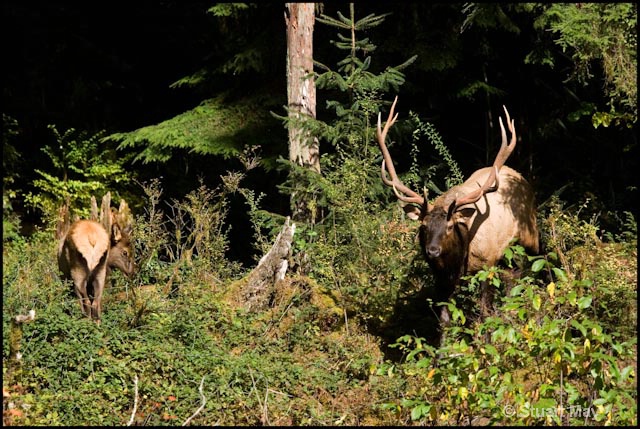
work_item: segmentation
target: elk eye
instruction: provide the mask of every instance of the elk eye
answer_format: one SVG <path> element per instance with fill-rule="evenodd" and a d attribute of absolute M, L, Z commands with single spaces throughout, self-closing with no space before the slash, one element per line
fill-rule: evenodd
<path fill-rule="evenodd" d="M 124 257 L 128 257 L 128 252 L 127 250 L 123 250 L 122 253 Z"/>

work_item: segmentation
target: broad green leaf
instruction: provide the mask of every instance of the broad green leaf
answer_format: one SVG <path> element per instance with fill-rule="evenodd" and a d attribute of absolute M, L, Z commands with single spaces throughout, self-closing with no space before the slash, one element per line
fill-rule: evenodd
<path fill-rule="evenodd" d="M 543 259 L 537 259 L 532 265 L 532 271 L 534 272 L 538 272 L 544 268 L 546 261 Z"/>
<path fill-rule="evenodd" d="M 592 297 L 590 296 L 585 296 L 578 299 L 578 308 L 582 310 L 590 306 L 592 301 Z"/>

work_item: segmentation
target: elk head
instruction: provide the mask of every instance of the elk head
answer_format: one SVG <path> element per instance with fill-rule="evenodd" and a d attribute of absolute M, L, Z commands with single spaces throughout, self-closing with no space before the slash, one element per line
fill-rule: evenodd
<path fill-rule="evenodd" d="M 109 268 L 117 268 L 124 273 L 127 277 L 131 277 L 135 270 L 135 266 L 133 256 L 133 244 L 131 235 L 133 231 L 133 219 L 128 205 L 125 200 L 121 200 L 119 210 L 111 209 L 111 248 L 109 253 L 108 264 Z"/>

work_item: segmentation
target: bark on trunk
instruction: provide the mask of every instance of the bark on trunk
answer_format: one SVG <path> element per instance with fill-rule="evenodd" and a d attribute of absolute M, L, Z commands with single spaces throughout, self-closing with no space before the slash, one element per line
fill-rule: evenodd
<path fill-rule="evenodd" d="M 287 31 L 287 70 L 289 118 L 296 119 L 306 116 L 316 117 L 316 93 L 313 75 L 313 31 L 315 19 L 314 13 L 315 3 L 287 3 L 286 7 L 288 12 L 285 16 Z M 293 162 L 320 173 L 318 139 L 303 131 L 300 127 L 289 126 L 289 159 Z"/>
<path fill-rule="evenodd" d="M 315 19 L 314 13 L 315 3 L 286 3 L 285 21 L 287 30 L 287 76 L 289 120 L 288 130 L 289 136 L 289 160 L 312 173 L 320 173 L 319 150 L 319 143 L 317 138 L 304 130 L 299 122 L 306 117 L 316 118 L 316 93 L 313 75 L 313 31 Z M 290 194 L 293 220 L 304 223 L 314 224 L 316 213 L 315 195 L 307 192 L 309 176 L 291 171 L 291 180 L 296 184 Z"/>

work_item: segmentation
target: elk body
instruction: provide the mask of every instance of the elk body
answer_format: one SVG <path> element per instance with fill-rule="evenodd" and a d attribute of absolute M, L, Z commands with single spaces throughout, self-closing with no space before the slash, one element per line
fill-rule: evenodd
<path fill-rule="evenodd" d="M 56 235 L 59 241 L 57 253 L 58 265 L 64 277 L 73 281 L 75 292 L 79 300 L 82 313 L 99 323 L 101 315 L 101 300 L 107 276 L 112 268 L 118 268 L 129 277 L 134 271 L 133 251 L 131 238 L 132 226 L 132 217 L 126 201 L 122 200 L 118 211 L 110 208 L 110 193 L 106 193 L 102 201 L 102 211 L 98 223 L 97 204 L 92 196 L 92 220 L 77 220 L 70 225 L 68 208 L 65 204 L 61 209 Z"/>
<path fill-rule="evenodd" d="M 455 290 L 462 276 L 475 273 L 485 266 L 492 266 L 499 262 L 511 241 L 515 238 L 529 253 L 538 254 L 539 245 L 534 194 L 530 184 L 516 171 L 503 165 L 516 146 L 515 125 L 504 108 L 512 140 L 508 144 L 504 126 L 500 117 L 502 140 L 501 147 L 492 166 L 478 169 L 462 184 L 453 187 L 430 203 L 427 198 L 426 187 L 422 195 L 411 190 L 398 179 L 391 157 L 385 143 L 386 134 L 397 118 L 394 114 L 397 96 L 384 128 L 381 128 L 380 114 L 378 118 L 377 137 L 383 156 L 381 172 L 383 182 L 392 187 L 396 196 L 403 204 L 409 218 L 420 221 L 419 234 L 420 247 L 434 274 L 438 296 L 446 301 Z M 483 283 L 480 304 L 481 316 L 486 316 L 492 297 L 491 286 Z M 444 305 L 440 312 L 440 321 L 445 324 L 449 323 L 450 315 Z"/>

